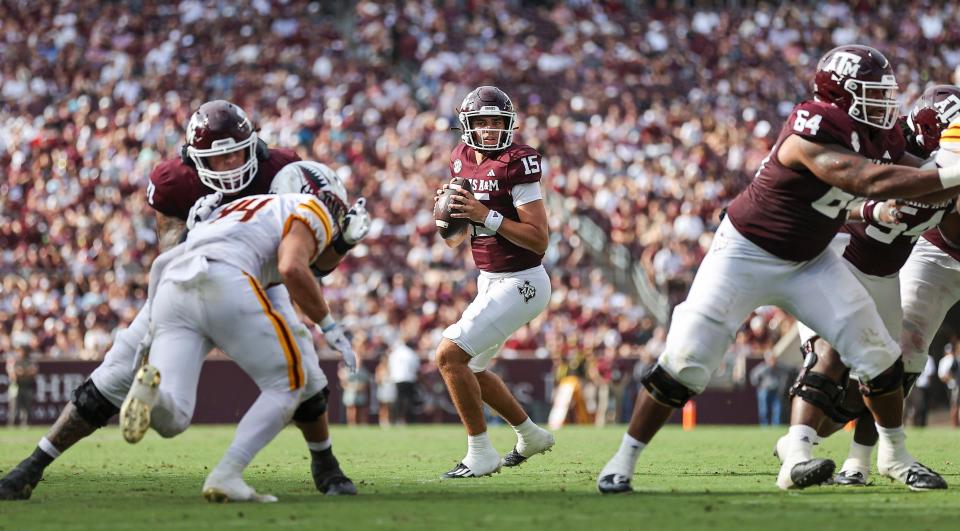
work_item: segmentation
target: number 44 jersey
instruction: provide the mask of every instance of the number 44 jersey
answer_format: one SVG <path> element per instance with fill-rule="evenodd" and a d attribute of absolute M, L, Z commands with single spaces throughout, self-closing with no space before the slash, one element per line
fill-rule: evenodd
<path fill-rule="evenodd" d="M 255 195 L 239 199 L 224 205 L 215 210 L 208 219 L 189 232 L 185 245 L 184 255 L 194 256 L 201 255 L 208 259 L 232 265 L 257 279 L 261 285 L 268 286 L 281 282 L 277 266 L 277 253 L 282 239 L 290 229 L 293 223 L 302 222 L 310 228 L 317 244 L 313 260 L 328 246 L 337 229 L 333 226 L 332 217 L 327 208 L 316 196 L 308 194 L 281 194 L 277 195 Z"/>
<path fill-rule="evenodd" d="M 732 223 L 739 232 L 758 246 L 782 259 L 797 261 L 807 261 L 819 255 L 829 244 L 846 220 L 846 209 L 857 197 L 821 180 L 808 170 L 788 168 L 777 158 L 780 147 L 789 136 L 796 135 L 815 143 L 836 144 L 860 154 L 876 163 L 892 164 L 900 160 L 905 153 L 905 139 L 899 127 L 884 130 L 854 121 L 846 112 L 828 102 L 807 101 L 797 105 L 785 123 L 771 152 L 764 160 L 750 185 L 734 199 L 727 211 Z"/>

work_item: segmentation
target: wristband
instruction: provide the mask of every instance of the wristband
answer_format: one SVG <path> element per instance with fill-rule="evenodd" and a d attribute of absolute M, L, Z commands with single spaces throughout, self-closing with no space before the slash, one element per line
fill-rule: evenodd
<path fill-rule="evenodd" d="M 960 164 L 942 168 L 940 168 L 938 172 L 941 185 L 945 189 L 951 188 L 956 186 L 960 186 Z"/>
<path fill-rule="evenodd" d="M 865 201 L 861 204 L 860 211 L 860 216 L 862 221 L 866 223 L 871 222 L 874 218 L 873 213 L 877 203 L 870 201 Z"/>
<path fill-rule="evenodd" d="M 345 256 L 351 249 L 355 247 L 355 244 L 351 244 L 347 243 L 345 239 L 341 233 L 333 240 L 332 245 L 335 251 L 342 256 Z"/>
<path fill-rule="evenodd" d="M 484 226 L 488 229 L 494 232 L 498 231 L 504 219 L 502 215 L 498 212 L 494 210 L 489 210 L 484 222 Z"/>
<path fill-rule="evenodd" d="M 323 333 L 326 333 L 333 329 L 337 324 L 329 313 L 319 324 L 320 328 Z"/>

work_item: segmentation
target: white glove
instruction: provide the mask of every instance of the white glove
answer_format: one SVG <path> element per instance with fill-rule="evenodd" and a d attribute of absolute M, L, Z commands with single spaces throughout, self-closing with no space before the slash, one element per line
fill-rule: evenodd
<path fill-rule="evenodd" d="M 341 232 L 343 239 L 348 245 L 353 246 L 359 242 L 368 234 L 371 224 L 371 220 L 368 212 L 365 206 L 366 201 L 365 198 L 360 198 L 354 203 L 345 216 Z"/>
<path fill-rule="evenodd" d="M 328 315 L 318 326 L 323 334 L 329 347 L 340 353 L 345 364 L 351 373 L 355 373 L 357 369 L 357 359 L 351 343 L 344 329 Z"/>
<path fill-rule="evenodd" d="M 223 198 L 223 194 L 219 192 L 205 195 L 199 198 L 192 206 L 187 216 L 186 225 L 188 231 L 193 229 L 197 224 L 205 221 L 220 204 Z"/>

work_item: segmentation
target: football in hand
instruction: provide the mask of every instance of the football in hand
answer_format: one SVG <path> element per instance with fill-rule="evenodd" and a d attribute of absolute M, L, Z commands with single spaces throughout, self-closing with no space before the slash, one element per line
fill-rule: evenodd
<path fill-rule="evenodd" d="M 455 218 L 451 216 L 452 212 L 450 206 L 453 196 L 458 194 L 460 188 L 472 191 L 470 183 L 467 179 L 458 177 L 450 181 L 450 187 L 445 189 L 440 193 L 439 197 L 434 206 L 434 211 L 435 223 L 440 236 L 446 239 L 452 238 L 460 235 L 471 224 L 467 218 Z"/>

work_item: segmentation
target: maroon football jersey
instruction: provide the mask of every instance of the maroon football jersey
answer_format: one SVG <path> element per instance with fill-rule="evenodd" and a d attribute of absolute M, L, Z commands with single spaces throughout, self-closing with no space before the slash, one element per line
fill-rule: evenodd
<path fill-rule="evenodd" d="M 848 223 L 843 229 L 851 234 L 851 240 L 844 252 L 843 256 L 862 272 L 873 276 L 887 276 L 896 274 L 905 263 L 915 243 L 921 234 L 938 225 L 946 212 L 953 207 L 953 200 L 935 205 L 931 205 L 907 201 L 898 207 L 903 217 L 901 222 L 894 226 L 886 226 L 875 223 Z"/>
<path fill-rule="evenodd" d="M 184 163 L 178 158 L 164 161 L 154 168 L 149 177 L 147 193 L 149 205 L 162 214 L 182 220 L 186 220 L 190 209 L 198 198 L 215 192 L 202 183 L 194 167 Z M 285 149 L 270 149 L 268 158 L 258 161 L 258 171 L 249 185 L 237 194 L 225 197 L 224 203 L 241 197 L 268 193 L 272 180 L 282 167 L 292 162 L 302 160 L 294 151 Z"/>
<path fill-rule="evenodd" d="M 530 146 L 515 144 L 498 153 L 492 158 L 484 158 L 480 164 L 476 163 L 475 150 L 461 143 L 452 152 L 450 163 L 451 176 L 469 178 L 476 198 L 487 207 L 498 212 L 508 219 L 519 222 L 519 215 L 514 205 L 511 191 L 514 185 L 538 182 L 541 178 L 541 158 L 538 152 Z M 471 245 L 474 261 L 480 270 L 490 272 L 512 272 L 526 270 L 540 265 L 543 256 L 512 243 L 501 235 L 490 231 L 481 225 L 472 225 Z"/>
<path fill-rule="evenodd" d="M 731 221 L 737 230 L 751 241 L 772 254 L 785 260 L 804 261 L 814 258 L 825 249 L 845 221 L 847 206 L 857 197 L 821 180 L 808 170 L 796 170 L 781 164 L 778 158 L 779 148 L 790 135 L 798 135 L 813 142 L 836 144 L 861 154 L 877 163 L 893 163 L 903 156 L 905 143 L 902 132 L 896 127 L 889 130 L 879 130 L 855 121 L 844 111 L 829 102 L 807 101 L 796 106 L 784 125 L 770 155 L 764 160 L 751 184 L 733 200 L 728 211 Z"/>

